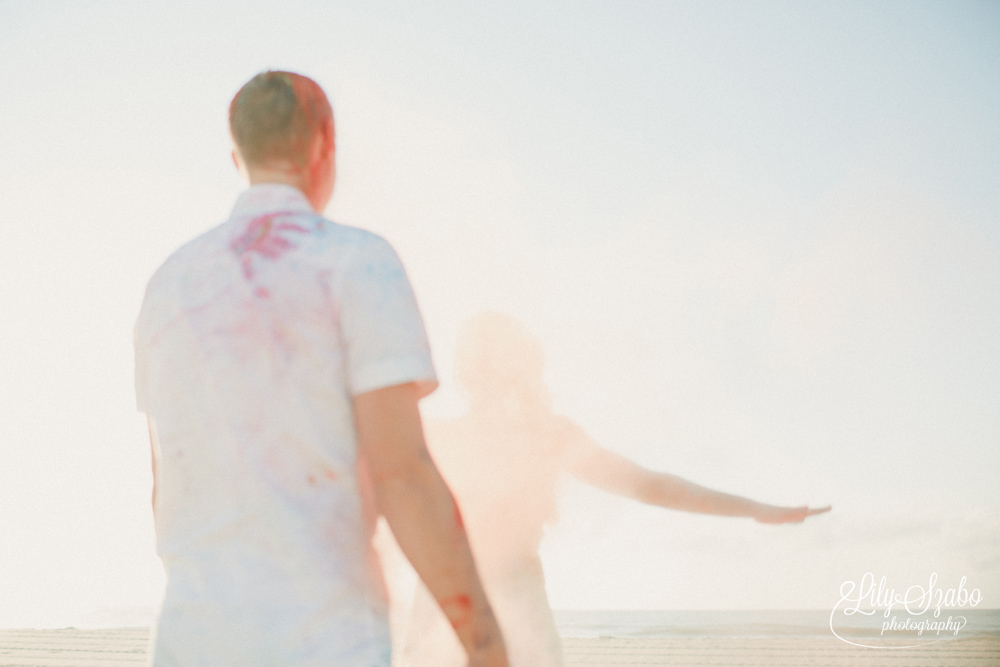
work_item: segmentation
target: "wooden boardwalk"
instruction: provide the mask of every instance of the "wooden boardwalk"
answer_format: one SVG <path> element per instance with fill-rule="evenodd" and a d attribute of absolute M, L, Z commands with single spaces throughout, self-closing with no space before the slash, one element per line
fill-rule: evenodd
<path fill-rule="evenodd" d="M 993 667 L 1000 666 L 1000 638 L 992 637 L 961 638 L 912 649 L 885 650 L 854 647 L 831 636 L 827 638 L 789 638 L 785 639 L 697 637 L 685 638 L 615 639 L 564 639 L 565 660 L 567 667 L 589 666 L 672 667 L 704 666 L 721 667 Z"/>
<path fill-rule="evenodd" d="M 123 629 L 91 630 L 61 629 L 57 630 L 0 630 L 0 667 L 127 667 L 146 665 L 149 631 L 145 628 L 127 628 Z"/>
<path fill-rule="evenodd" d="M 793 638 L 783 639 L 702 637 L 639 639 L 564 639 L 566 667 L 624 666 L 637 667 L 693 666 L 729 667 L 994 667 L 1000 664 L 1000 636 L 962 638 L 945 641 L 915 649 L 879 650 L 855 648 L 834 638 Z M 0 630 L 0 667 L 121 667 L 146 665 L 148 630 L 127 628 L 103 630 Z"/>

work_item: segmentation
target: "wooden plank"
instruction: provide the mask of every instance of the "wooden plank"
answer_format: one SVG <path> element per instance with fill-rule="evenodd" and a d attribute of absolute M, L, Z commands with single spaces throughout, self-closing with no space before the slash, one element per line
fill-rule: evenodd
<path fill-rule="evenodd" d="M 717 637 L 564 639 L 566 667 L 695 667 L 939 667 L 993 667 L 1000 664 L 1000 637 L 980 636 L 943 641 L 918 648 L 893 650 L 856 648 L 833 638 L 723 638 Z M 0 630 L 0 667 L 124 667 L 146 665 L 149 630 L 127 628 L 107 630 Z"/>

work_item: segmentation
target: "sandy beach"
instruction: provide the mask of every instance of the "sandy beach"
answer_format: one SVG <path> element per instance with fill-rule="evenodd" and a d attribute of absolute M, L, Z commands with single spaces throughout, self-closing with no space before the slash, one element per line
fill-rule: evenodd
<path fill-rule="evenodd" d="M 988 667 L 1000 664 L 1000 636 L 978 636 L 945 641 L 916 649 L 878 650 L 855 648 L 834 638 L 792 638 L 788 639 L 699 637 L 691 638 L 568 638 L 564 640 L 566 667 L 587 666 L 674 666 L 871 667 L 883 666 L 942 667 Z M 120 667 L 145 664 L 149 630 L 138 628 L 95 630 L 0 630 L 0 667 Z"/>

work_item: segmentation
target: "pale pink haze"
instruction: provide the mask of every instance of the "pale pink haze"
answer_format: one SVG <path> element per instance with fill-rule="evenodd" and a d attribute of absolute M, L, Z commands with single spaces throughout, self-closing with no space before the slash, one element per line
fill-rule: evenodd
<path fill-rule="evenodd" d="M 469 405 L 466 414 L 452 420 L 427 423 L 427 442 L 438 466 L 459 502 L 479 571 L 505 637 L 512 667 L 553 667 L 563 664 L 561 644 L 546 596 L 542 566 L 538 553 L 545 524 L 556 521 L 557 479 L 564 471 L 595 487 L 653 505 L 689 512 L 751 518 L 764 524 L 799 523 L 808 517 L 832 509 L 775 506 L 709 489 L 670 474 L 648 470 L 598 445 L 572 419 L 553 413 L 550 396 L 543 380 L 543 351 L 538 341 L 513 317 L 493 312 L 477 315 L 466 322 L 459 336 L 455 373 Z M 419 586 L 404 641 L 402 663 L 407 667 L 462 665 L 463 653 L 424 589 Z"/>

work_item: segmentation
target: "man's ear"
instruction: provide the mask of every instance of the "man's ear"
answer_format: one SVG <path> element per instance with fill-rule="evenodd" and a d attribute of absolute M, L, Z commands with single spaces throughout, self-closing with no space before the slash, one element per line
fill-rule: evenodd
<path fill-rule="evenodd" d="M 231 158 L 233 163 L 235 167 L 239 170 L 239 163 L 236 152 L 235 147 L 231 152 Z"/>
<path fill-rule="evenodd" d="M 309 164 L 311 169 L 326 162 L 329 156 L 334 153 L 335 143 L 332 121 L 328 121 L 319 127 L 312 140 L 309 155 Z"/>
<path fill-rule="evenodd" d="M 323 150 L 335 151 L 335 132 L 333 120 L 329 118 L 322 126 L 320 130 L 320 134 L 322 139 Z"/>

